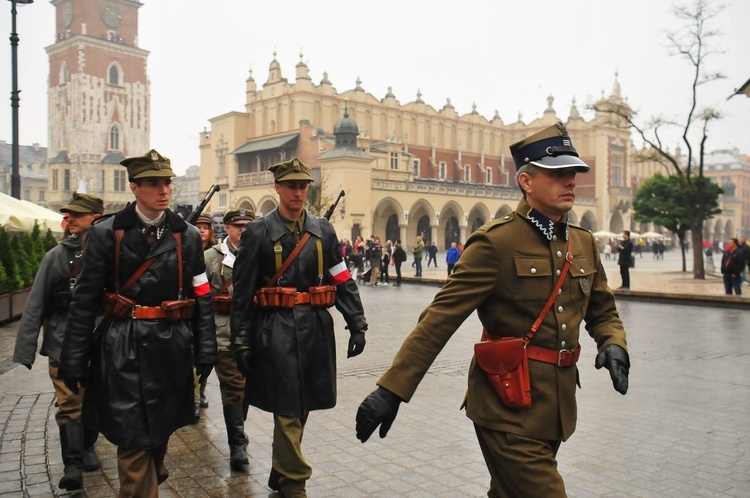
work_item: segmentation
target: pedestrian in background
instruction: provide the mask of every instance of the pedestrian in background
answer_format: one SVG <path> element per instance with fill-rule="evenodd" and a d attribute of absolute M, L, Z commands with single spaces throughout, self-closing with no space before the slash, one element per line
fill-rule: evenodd
<path fill-rule="evenodd" d="M 747 244 L 747 240 L 744 236 L 740 236 L 738 240 L 738 246 L 737 250 L 744 263 L 743 268 L 740 274 L 741 285 L 744 285 L 746 282 L 746 274 L 745 270 L 746 266 L 750 266 L 750 245 Z"/>
<path fill-rule="evenodd" d="M 83 249 L 86 236 L 94 220 L 100 217 L 104 211 L 103 201 L 98 197 L 84 193 L 74 193 L 71 200 L 60 211 L 67 215 L 66 229 L 70 235 L 45 254 L 35 277 L 18 329 L 12 362 L 22 364 L 30 370 L 35 360 L 40 328 L 44 330 L 40 355 L 48 357 L 49 374 L 54 389 L 57 409 L 55 420 L 59 428 L 64 474 L 59 483 L 59 488 L 71 491 L 81 489 L 83 485 L 82 471 L 93 471 L 100 467 L 93 445 L 98 436 L 97 432 L 84 426 L 81 419 L 84 389 L 74 393 L 58 377 L 59 362 L 66 332 L 65 324 L 83 258 Z"/>
<path fill-rule="evenodd" d="M 452 242 L 451 246 L 447 252 L 446 257 L 447 271 L 448 277 L 453 273 L 455 265 L 458 261 L 460 256 L 460 253 L 456 242 Z"/>
<path fill-rule="evenodd" d="M 596 368 L 607 367 L 615 389 L 623 395 L 628 389 L 629 361 L 624 330 L 601 262 L 596 240 L 590 232 L 569 223 L 569 212 L 574 205 L 576 174 L 590 169 L 579 159 L 562 122 L 510 146 L 517 170 L 516 181 L 524 196 L 514 212 L 483 225 L 471 235 L 461 257 L 461 268 L 450 276 L 429 307 L 421 313 L 417 325 L 404 342 L 389 369 L 377 383 L 379 387 L 362 402 L 356 417 L 356 436 L 364 443 L 379 425 L 381 438 L 387 435 L 402 401 L 409 401 L 439 352 L 468 316 L 476 310 L 483 325 L 482 339 L 497 347 L 516 337 L 517 351 L 529 356 L 526 382 L 530 382 L 530 404 L 523 406 L 505 406 L 520 398 L 500 400 L 508 384 L 488 374 L 472 359 L 464 405 L 468 417 L 472 420 L 490 476 L 489 497 L 566 497 L 565 485 L 558 471 L 556 456 L 561 443 L 570 437 L 576 426 L 576 385 L 578 381 L 579 328 L 583 320 L 597 345 Z M 542 310 L 545 300 L 554 304 L 554 311 L 546 315 Z M 493 372 L 501 372 L 496 362 L 489 362 Z M 521 397 L 525 387 L 512 391 Z M 614 425 L 602 431 L 617 430 Z M 563 275 L 573 282 L 563 282 Z M 526 340 L 518 340 L 526 332 Z"/>
<path fill-rule="evenodd" d="M 172 193 L 173 172 L 170 160 L 152 149 L 143 156 L 126 158 L 120 164 L 125 166 L 135 200 L 120 211 L 91 227 L 87 236 L 84 260 L 72 299 L 58 374 L 73 392 L 85 385 L 83 423 L 103 434 L 117 449 L 117 466 L 120 486 L 119 497 L 158 497 L 158 485 L 168 478 L 169 473 L 164 463 L 170 436 L 177 429 L 193 422 L 194 389 L 193 366 L 197 367 L 201 376 L 208 376 L 217 357 L 214 317 L 199 231 L 168 209 Z M 104 296 L 107 306 L 104 317 L 95 330 L 95 320 Z"/>
<path fill-rule="evenodd" d="M 213 219 L 210 214 L 204 212 L 199 215 L 194 224 L 199 230 L 204 251 L 210 248 L 216 244 L 216 240 L 213 225 Z M 200 409 L 208 408 L 209 404 L 208 400 L 205 394 L 208 377 L 201 377 L 194 369 L 194 370 L 195 397 L 194 410 L 194 419 L 196 423 L 200 418 Z"/>
<path fill-rule="evenodd" d="M 401 286 L 402 280 L 401 267 L 402 263 L 406 261 L 407 257 L 406 253 L 401 244 L 401 240 L 397 239 L 394 246 L 393 257 L 394 264 L 397 278 L 394 286 Z"/>
<path fill-rule="evenodd" d="M 414 257 L 414 265 L 416 269 L 415 277 L 422 277 L 422 260 L 424 252 L 425 246 L 423 240 L 421 236 L 416 236 L 415 244 L 412 248 L 412 252 Z"/>
<path fill-rule="evenodd" d="M 428 254 L 428 259 L 427 266 L 429 269 L 430 263 L 433 263 L 435 268 L 437 268 L 436 256 L 438 252 L 438 248 L 434 242 L 433 242 L 425 248 Z"/>
<path fill-rule="evenodd" d="M 722 259 L 721 268 L 726 294 L 731 296 L 733 290 L 736 295 L 742 295 L 740 276 L 741 271 L 745 268 L 745 262 L 739 250 L 739 240 L 733 237 L 726 245 Z"/>
<path fill-rule="evenodd" d="M 626 290 L 630 288 L 630 279 L 629 270 L 631 266 L 632 260 L 633 243 L 630 239 L 630 231 L 622 231 L 622 240 L 618 245 L 618 262 L 622 283 L 619 289 Z"/>

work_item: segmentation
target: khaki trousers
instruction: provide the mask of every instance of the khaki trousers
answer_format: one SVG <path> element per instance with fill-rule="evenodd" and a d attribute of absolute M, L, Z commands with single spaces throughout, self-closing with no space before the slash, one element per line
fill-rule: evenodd
<path fill-rule="evenodd" d="M 118 472 L 120 484 L 119 498 L 158 498 L 158 485 L 166 480 L 169 474 L 164 464 L 165 457 L 167 450 L 167 444 L 153 449 L 133 449 L 117 447 Z"/>
<path fill-rule="evenodd" d="M 566 498 L 566 494 L 563 480 L 557 469 L 556 454 L 561 442 L 538 440 L 517 435 L 483 428 L 475 425 L 476 434 L 487 466 L 491 476 L 491 483 L 488 498 L 518 498 L 534 496 L 549 498 Z"/>
<path fill-rule="evenodd" d="M 229 351 L 219 351 L 218 361 L 215 366 L 215 371 L 219 380 L 223 406 L 227 406 L 236 404 L 240 405 L 243 401 L 245 386 L 245 380 L 243 375 L 239 372 L 236 359 L 233 352 Z"/>
<path fill-rule="evenodd" d="M 58 361 L 49 358 L 49 375 L 53 385 L 55 392 L 58 410 L 55 416 L 56 422 L 59 427 L 70 422 L 81 422 L 82 406 L 85 389 L 80 387 L 77 395 L 70 391 L 61 379 L 58 378 L 58 371 L 59 365 Z"/>
<path fill-rule="evenodd" d="M 295 487 L 301 490 L 304 497 L 305 481 L 312 476 L 312 468 L 306 461 L 301 451 L 301 443 L 308 414 L 306 414 L 301 418 L 291 417 L 274 414 L 274 427 L 272 451 L 272 467 L 282 474 L 280 484 L 284 495 L 297 493 L 288 493 L 285 489 Z"/>

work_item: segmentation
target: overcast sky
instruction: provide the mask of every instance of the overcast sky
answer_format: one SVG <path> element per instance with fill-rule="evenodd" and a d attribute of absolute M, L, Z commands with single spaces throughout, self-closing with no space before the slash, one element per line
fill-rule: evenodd
<path fill-rule="evenodd" d="M 496 109 L 506 125 L 516 121 L 520 112 L 526 124 L 543 114 L 549 94 L 559 117 L 566 120 L 573 97 L 586 120 L 592 118 L 585 105 L 612 91 L 616 70 L 623 95 L 643 120 L 659 115 L 684 121 L 688 109 L 692 68 L 686 61 L 669 55 L 665 33 L 681 26 L 671 12 L 674 2 L 663 0 L 612 0 L 442 1 L 381 0 L 368 2 L 345 0 L 262 2 L 242 0 L 144 0 L 140 10 L 139 47 L 149 51 L 148 70 L 151 83 L 151 145 L 170 158 L 178 173 L 199 162 L 198 135 L 210 118 L 232 111 L 244 111 L 245 83 L 250 66 L 258 86 L 266 81 L 275 50 L 284 76 L 293 83 L 301 52 L 316 85 L 326 71 L 339 94 L 354 87 L 358 75 L 366 92 L 383 99 L 389 85 L 402 105 L 415 100 L 419 88 L 426 103 L 439 110 L 449 97 L 460 116 L 470 112 L 475 101 L 478 112 L 490 120 Z M 750 78 L 750 29 L 750 0 L 734 0 L 711 25 L 723 34 L 710 42 L 724 52 L 707 59 L 708 71 L 725 73 L 726 78 L 702 87 L 700 104 L 718 107 L 727 116 L 710 132 L 709 150 L 734 147 L 750 155 L 750 99 L 744 96 L 728 97 Z M 34 4 L 18 7 L 20 115 L 20 144 L 47 143 L 47 102 L 48 58 L 44 49 L 55 41 L 54 7 L 46 0 L 36 0 Z M 0 95 L 6 98 L 0 112 L 0 139 L 11 142 L 11 50 L 7 36 L 5 48 L 0 50 Z M 0 32 L 11 32 L 10 2 L 1 2 Z"/>

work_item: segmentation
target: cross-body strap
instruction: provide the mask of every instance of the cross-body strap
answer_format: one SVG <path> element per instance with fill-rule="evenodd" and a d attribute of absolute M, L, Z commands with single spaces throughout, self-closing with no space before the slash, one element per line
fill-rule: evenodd
<path fill-rule="evenodd" d="M 297 256 L 303 247 L 310 237 L 310 232 L 306 232 L 299 241 L 293 251 L 267 283 L 265 287 L 270 287 L 274 286 L 277 281 L 283 274 Z"/>
<path fill-rule="evenodd" d="M 568 273 L 573 258 L 571 251 L 572 247 L 571 236 L 569 235 L 567 247 L 567 251 L 565 257 L 565 263 L 562 269 L 562 272 L 545 305 L 537 319 L 532 326 L 529 332 L 525 335 L 524 340 L 526 344 L 530 343 L 533 336 L 536 332 L 552 306 L 556 297 L 564 282 Z"/>

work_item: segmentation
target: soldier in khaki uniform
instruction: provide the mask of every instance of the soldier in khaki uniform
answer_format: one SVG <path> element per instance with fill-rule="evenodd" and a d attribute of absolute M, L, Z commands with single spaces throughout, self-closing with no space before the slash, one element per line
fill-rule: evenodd
<path fill-rule="evenodd" d="M 213 297 L 215 322 L 219 355 L 215 370 L 220 383 L 224 418 L 230 449 L 230 466 L 235 469 L 240 469 L 249 463 L 246 451 L 248 439 L 244 432 L 244 423 L 247 413 L 247 405 L 243 403 L 245 384 L 244 376 L 239 372 L 234 354 L 230 349 L 231 342 L 230 325 L 230 304 L 233 291 L 232 272 L 244 225 L 255 218 L 254 211 L 242 209 L 226 211 L 223 219 L 228 235 L 217 244 L 206 250 L 204 254 L 206 269 Z"/>
<path fill-rule="evenodd" d="M 548 354 L 548 360 L 528 358 L 532 405 L 527 408 L 506 408 L 473 357 L 464 407 L 474 426 L 491 478 L 489 497 L 566 496 L 563 480 L 557 470 L 556 454 L 561 442 L 567 440 L 575 430 L 577 366 L 580 324 L 585 319 L 587 330 L 598 346 L 595 368 L 607 367 L 616 390 L 624 395 L 628 387 L 629 360 L 624 329 L 599 256 L 596 240 L 589 231 L 568 223 L 568 213 L 574 204 L 576 174 L 590 169 L 578 156 L 562 122 L 510 146 L 517 169 L 516 181 L 524 196 L 513 213 L 486 224 L 471 235 L 453 273 L 427 309 L 421 314 L 417 325 L 396 356 L 390 369 L 378 380 L 378 388 L 363 401 L 357 414 L 357 437 L 364 443 L 379 424 L 381 437 L 385 437 L 402 401 L 409 401 L 429 367 L 454 332 L 475 309 L 490 338 L 521 337 L 528 332 L 550 296 L 563 269 L 569 246 L 572 257 L 568 275 L 530 345 Z"/>

